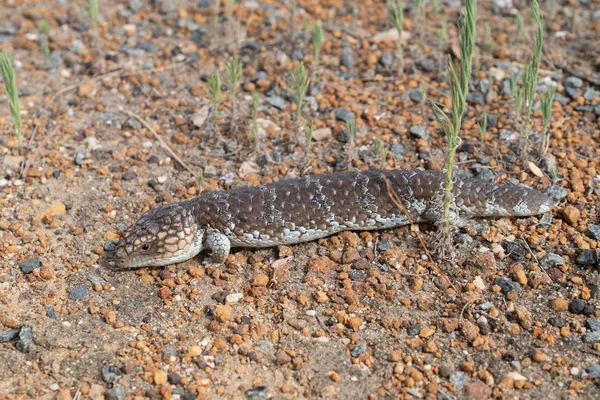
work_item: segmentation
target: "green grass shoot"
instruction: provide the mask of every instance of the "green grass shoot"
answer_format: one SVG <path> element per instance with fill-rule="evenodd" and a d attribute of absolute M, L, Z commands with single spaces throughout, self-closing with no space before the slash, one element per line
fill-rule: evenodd
<path fill-rule="evenodd" d="M 243 65 L 237 57 L 230 57 L 226 65 L 225 70 L 225 83 L 227 87 L 228 91 L 230 95 L 231 109 L 231 115 L 230 126 L 234 128 L 236 105 L 236 91 L 242 76 Z"/>
<path fill-rule="evenodd" d="M 486 50 L 488 54 L 491 54 L 493 50 L 494 44 L 490 26 L 488 22 L 485 22 L 484 27 L 484 38 L 486 45 Z"/>
<path fill-rule="evenodd" d="M 387 4 L 389 14 L 396 29 L 398 33 L 398 38 L 396 46 L 396 61 L 398 65 L 398 70 L 401 75 L 403 68 L 403 58 L 402 35 L 402 30 L 404 17 L 403 10 L 403 0 L 389 0 Z"/>
<path fill-rule="evenodd" d="M 438 49 L 441 50 L 442 49 L 447 37 L 448 28 L 448 24 L 446 19 L 444 18 L 442 21 L 440 28 L 438 28 L 437 33 L 438 45 Z"/>
<path fill-rule="evenodd" d="M 216 30 L 218 26 L 220 10 L 221 2 L 221 0 L 214 0 L 213 3 L 212 13 L 213 23 L 213 29 Z"/>
<path fill-rule="evenodd" d="M 256 146 L 259 142 L 258 137 L 258 125 L 257 121 L 258 111 L 259 101 L 259 97 L 257 93 L 253 93 L 252 98 L 252 121 L 251 125 L 252 135 Z"/>
<path fill-rule="evenodd" d="M 313 53 L 313 58 L 314 62 L 313 69 L 313 79 L 318 68 L 320 61 L 320 54 L 321 48 L 323 41 L 323 34 L 321 22 L 317 22 L 314 26 L 312 31 L 311 38 Z"/>
<path fill-rule="evenodd" d="M 460 62 L 457 68 L 449 57 L 448 68 L 451 97 L 451 116 L 446 115 L 438 105 L 434 103 L 435 114 L 446 135 L 447 141 L 447 156 L 445 164 L 445 180 L 443 190 L 442 218 L 443 230 L 443 237 L 442 254 L 452 251 L 452 232 L 455 227 L 455 222 L 450 213 L 454 200 L 452 192 L 455 162 L 455 152 L 459 142 L 459 134 L 462 122 L 462 117 L 464 113 L 469 81 L 472 67 L 471 63 L 476 35 L 476 0 L 466 0 L 466 13 L 459 19 L 460 35 Z"/>
<path fill-rule="evenodd" d="M 306 138 L 305 147 L 305 153 L 307 157 L 310 152 L 310 151 L 314 129 L 314 125 L 312 124 L 310 125 L 305 127 L 305 140 Z"/>
<path fill-rule="evenodd" d="M 350 144 L 350 147 L 354 147 L 354 143 L 356 130 L 356 123 L 355 119 L 351 119 L 346 122 L 347 126 L 348 143 Z"/>
<path fill-rule="evenodd" d="M 423 82 L 420 82 L 418 88 L 420 96 L 420 104 L 423 105 L 424 105 L 427 100 L 427 92 L 428 84 Z"/>
<path fill-rule="evenodd" d="M 197 185 L 200 193 L 201 184 L 203 180 L 203 171 L 200 167 L 200 169 L 198 169 L 197 175 L 196 179 L 197 183 Z"/>
<path fill-rule="evenodd" d="M 532 0 L 531 5 L 534 18 L 537 24 L 537 28 L 535 40 L 533 46 L 533 56 L 530 62 L 527 64 L 523 73 L 522 87 L 523 93 L 523 101 L 525 108 L 525 120 L 523 128 L 521 154 L 523 161 L 526 161 L 528 156 L 528 141 L 529 127 L 533 106 L 537 82 L 538 71 L 542 53 L 543 41 L 543 22 L 541 17 L 537 0 Z"/>
<path fill-rule="evenodd" d="M 307 91 L 310 81 L 305 69 L 303 62 L 301 60 L 296 67 L 292 75 L 292 83 L 294 94 L 294 101 L 297 107 L 296 112 L 296 120 L 299 124 L 302 113 L 303 107 L 303 101 Z"/>
<path fill-rule="evenodd" d="M 354 29 L 356 22 L 356 18 L 359 14 L 359 10 L 358 6 L 355 2 L 351 2 L 349 7 L 349 11 L 351 19 L 350 25 L 352 29 L 353 27 Z"/>
<path fill-rule="evenodd" d="M 11 58 L 9 54 L 3 51 L 4 52 L 0 52 L 0 71 L 4 82 L 5 90 L 9 105 L 10 112 L 14 121 L 18 141 L 19 151 L 22 151 L 23 147 L 23 137 L 21 116 L 18 91 L 16 80 Z"/>
<path fill-rule="evenodd" d="M 521 13 L 517 13 L 515 16 L 516 23 L 516 27 L 515 38 L 517 42 L 521 42 L 523 35 L 523 18 Z"/>
<path fill-rule="evenodd" d="M 481 141 L 481 146 L 483 147 L 485 142 L 485 138 L 487 129 L 487 122 L 488 118 L 487 113 L 484 113 L 481 117 L 478 127 L 479 132 Z"/>
<path fill-rule="evenodd" d="M 40 47 L 45 57 L 48 58 L 50 54 L 49 43 L 49 36 L 48 38 L 49 30 L 49 26 L 47 21 L 42 21 L 40 24 Z"/>
<path fill-rule="evenodd" d="M 549 86 L 547 91 L 540 99 L 542 115 L 542 136 L 543 140 L 542 144 L 541 153 L 542 155 L 546 154 L 549 148 L 549 137 L 548 126 L 550 122 L 552 115 L 552 105 L 554 98 L 556 89 L 555 86 Z"/>
<path fill-rule="evenodd" d="M 90 21 L 92 26 L 92 31 L 94 36 L 98 36 L 98 25 L 99 11 L 98 0 L 88 0 L 88 4 L 90 17 Z"/>
<path fill-rule="evenodd" d="M 210 99 L 213 109 L 214 114 L 217 115 L 219 106 L 221 102 L 221 81 L 219 72 L 215 70 L 211 75 L 208 82 L 208 86 L 206 92 Z"/>

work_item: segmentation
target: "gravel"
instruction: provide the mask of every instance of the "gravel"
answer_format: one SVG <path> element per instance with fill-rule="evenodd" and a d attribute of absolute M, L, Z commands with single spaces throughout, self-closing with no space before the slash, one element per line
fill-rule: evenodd
<path fill-rule="evenodd" d="M 272 106 L 282 111 L 285 107 L 285 101 L 282 97 L 278 96 L 270 96 L 267 98 L 267 102 Z"/>
<path fill-rule="evenodd" d="M 568 77 L 564 79 L 564 84 L 566 87 L 573 88 L 580 88 L 583 84 L 583 80 L 577 77 L 573 76 Z"/>
<path fill-rule="evenodd" d="M 553 253 L 548 253 L 547 255 L 543 257 L 540 261 L 540 265 L 544 268 L 546 269 L 559 267 L 565 265 L 566 262 L 565 259 L 557 254 Z"/>
<path fill-rule="evenodd" d="M 501 287 L 502 293 L 507 294 L 511 292 L 512 291 L 516 291 L 517 293 L 521 293 L 522 289 L 521 285 L 507 277 L 500 277 L 495 280 L 495 284 Z"/>
<path fill-rule="evenodd" d="M 430 137 L 430 135 L 429 131 L 425 128 L 419 125 L 413 125 L 409 130 L 410 133 L 413 137 L 426 140 Z"/>
<path fill-rule="evenodd" d="M 20 263 L 20 268 L 22 273 L 27 274 L 31 273 L 36 269 L 42 268 L 41 267 L 41 262 L 39 257 L 33 257 L 25 260 Z"/>
<path fill-rule="evenodd" d="M 588 231 L 589 237 L 597 241 L 600 241 L 600 225 L 591 225 Z"/>
<path fill-rule="evenodd" d="M 72 289 L 69 294 L 69 299 L 74 300 L 80 300 L 84 298 L 88 295 L 88 288 L 85 286 L 77 286 Z"/>
<path fill-rule="evenodd" d="M 576 263 L 581 266 L 591 266 L 596 265 L 597 261 L 596 255 L 594 251 L 595 250 L 588 249 L 584 249 L 577 255 L 576 259 Z"/>
<path fill-rule="evenodd" d="M 354 113 L 345 109 L 341 108 L 337 108 L 333 110 L 333 112 L 336 118 L 337 119 L 341 121 L 346 122 L 353 120 L 355 120 L 356 117 Z"/>

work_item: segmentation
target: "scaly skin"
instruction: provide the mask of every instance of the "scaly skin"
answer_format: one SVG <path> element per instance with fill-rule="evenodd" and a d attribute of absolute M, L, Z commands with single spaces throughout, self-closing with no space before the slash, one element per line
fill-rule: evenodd
<path fill-rule="evenodd" d="M 439 208 L 434 199 L 441 189 L 443 174 L 439 171 L 405 170 L 347 172 L 304 177 L 260 186 L 208 193 L 187 201 L 160 206 L 145 213 L 126 233 L 116 249 L 115 266 L 120 269 L 167 265 L 189 259 L 206 249 L 211 250 L 214 263 L 223 263 L 227 257 L 231 247 L 266 247 L 304 242 L 321 238 L 346 230 L 371 230 L 392 228 L 408 224 L 410 219 L 392 201 L 386 185 L 386 179 L 400 198 L 412 222 L 434 221 L 440 218 Z M 556 206 L 556 202 L 547 196 L 528 187 L 498 184 L 472 179 L 458 179 L 454 186 L 456 204 L 460 218 L 530 216 L 544 213 Z"/>

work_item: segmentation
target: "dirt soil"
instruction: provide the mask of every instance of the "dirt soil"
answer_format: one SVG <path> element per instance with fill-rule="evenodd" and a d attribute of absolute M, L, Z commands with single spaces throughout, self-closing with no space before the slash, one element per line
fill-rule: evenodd
<path fill-rule="evenodd" d="M 117 272 L 109 268 L 110 253 L 123 230 L 151 207 L 193 197 L 202 192 L 271 182 L 297 176 L 352 169 L 443 168 L 445 139 L 419 84 L 428 99 L 450 105 L 445 60 L 458 54 L 457 17 L 463 6 L 458 0 L 427 2 L 425 21 L 409 2 L 405 9 L 403 74 L 395 57 L 397 35 L 380 0 L 357 1 L 354 15 L 350 0 L 300 0 L 292 19 L 291 1 L 243 0 L 233 3 L 230 18 L 224 1 L 215 20 L 212 1 L 101 1 L 97 37 L 93 33 L 86 2 L 6 0 L 0 8 L 0 48 L 12 54 L 20 95 L 26 147 L 20 151 L 4 91 L 0 88 L 0 398 L 73 399 L 350 398 L 389 399 L 600 398 L 600 145 L 600 2 L 593 0 L 543 2 L 544 52 L 540 68 L 538 96 L 554 84 L 558 89 L 552 109 L 549 152 L 539 155 L 543 114 L 533 106 L 530 161 L 524 169 L 518 149 L 523 118 L 516 117 L 509 76 L 519 77 L 530 57 L 535 27 L 525 0 L 478 2 L 477 42 L 470 94 L 457 155 L 459 172 L 498 182 L 523 183 L 562 199 L 549 215 L 518 219 L 476 220 L 456 235 L 457 263 L 438 272 L 419 239 L 435 254 L 436 227 L 423 225 L 378 232 L 345 233 L 323 240 L 289 247 L 233 251 L 225 266 L 204 265 L 204 256 L 167 268 Z M 224 84 L 221 105 L 211 112 L 206 80 L 235 54 L 244 64 L 234 115 Z M 312 79 L 300 122 L 296 122 L 290 74 L 303 59 Z M 317 65 L 309 36 L 314 22 L 323 21 L 323 44 Z M 257 145 L 251 130 L 252 93 L 259 94 Z M 314 125 L 313 143 L 307 152 L 297 126 Z M 40 23 L 48 21 L 49 55 L 43 53 Z M 477 125 L 486 112 L 489 125 L 482 145 Z M 357 126 L 352 146 L 345 121 L 354 118 Z M 161 141 L 182 160 L 183 166 L 162 147 Z M 514 15 L 523 14 L 522 35 Z M 438 34 L 446 20 L 447 34 Z M 197 171 L 204 171 L 199 189 Z"/>

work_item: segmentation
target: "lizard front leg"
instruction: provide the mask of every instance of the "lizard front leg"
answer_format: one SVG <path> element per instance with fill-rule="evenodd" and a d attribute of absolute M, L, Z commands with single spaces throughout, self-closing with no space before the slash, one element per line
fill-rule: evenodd
<path fill-rule="evenodd" d="M 212 262 L 219 264 L 223 264 L 226 260 L 230 252 L 231 247 L 230 240 L 224 235 L 216 231 L 213 231 L 208 233 L 205 239 L 204 248 L 211 250 Z"/>

